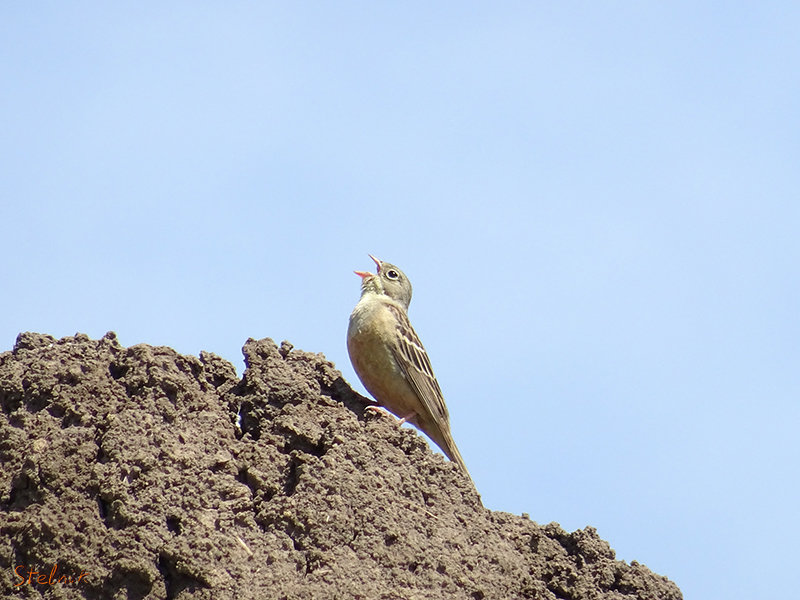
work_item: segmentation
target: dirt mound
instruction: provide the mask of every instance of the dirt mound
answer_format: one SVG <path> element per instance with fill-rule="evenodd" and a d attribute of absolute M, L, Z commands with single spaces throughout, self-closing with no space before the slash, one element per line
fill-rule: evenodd
<path fill-rule="evenodd" d="M 124 349 L 111 332 L 96 342 L 83 334 L 58 340 L 45 334 L 21 333 L 13 350 L 0 355 L 0 595 L 5 598 L 178 599 L 320 599 L 335 598 L 396 599 L 450 598 L 681 599 L 676 585 L 639 564 L 621 562 L 591 527 L 568 534 L 555 524 L 541 526 L 526 518 L 484 509 L 471 483 L 412 430 L 398 428 L 390 417 L 364 414 L 365 400 L 350 389 L 338 371 L 322 356 L 277 346 L 270 340 L 248 340 L 244 348 L 247 369 L 240 379 L 231 364 L 210 353 L 183 357 L 170 348 L 140 345 Z"/>

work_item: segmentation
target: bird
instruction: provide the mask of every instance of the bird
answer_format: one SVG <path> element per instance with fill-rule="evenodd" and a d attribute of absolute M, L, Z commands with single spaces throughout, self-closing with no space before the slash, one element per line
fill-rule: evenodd
<path fill-rule="evenodd" d="M 361 296 L 350 317 L 347 335 L 348 354 L 355 371 L 362 383 L 379 404 L 398 417 L 401 424 L 408 421 L 432 439 L 450 460 L 457 464 L 469 478 L 469 473 L 450 431 L 449 415 L 440 386 L 434 374 L 428 354 L 411 324 L 407 314 L 412 295 L 412 286 L 406 275 L 396 266 L 369 255 L 376 265 L 377 272 L 354 271 L 362 279 Z"/>

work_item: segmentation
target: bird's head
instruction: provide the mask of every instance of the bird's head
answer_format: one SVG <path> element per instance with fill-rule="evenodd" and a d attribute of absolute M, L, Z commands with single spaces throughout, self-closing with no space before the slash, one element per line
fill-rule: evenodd
<path fill-rule="evenodd" d="M 369 293 L 383 294 L 400 303 L 407 309 L 410 303 L 412 295 L 412 287 L 407 277 L 399 268 L 392 264 L 380 260 L 371 255 L 369 255 L 376 265 L 377 274 L 363 271 L 355 271 L 362 279 L 362 295 Z"/>

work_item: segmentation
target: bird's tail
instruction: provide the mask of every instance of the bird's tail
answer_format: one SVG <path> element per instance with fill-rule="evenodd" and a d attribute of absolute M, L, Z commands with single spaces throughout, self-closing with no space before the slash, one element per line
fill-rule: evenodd
<path fill-rule="evenodd" d="M 449 430 L 442 432 L 441 440 L 436 439 L 434 440 L 450 460 L 458 465 L 467 477 L 472 480 L 465 463 Z"/>

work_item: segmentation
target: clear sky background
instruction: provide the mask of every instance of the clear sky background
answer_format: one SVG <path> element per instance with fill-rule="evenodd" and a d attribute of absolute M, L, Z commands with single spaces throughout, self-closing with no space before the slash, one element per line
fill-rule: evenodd
<path fill-rule="evenodd" d="M 287 339 L 300 349 L 324 353 L 363 394 L 345 351 L 348 316 L 359 295 L 358 271 L 373 268 L 368 252 L 401 266 L 416 288 L 409 316 L 427 347 L 450 409 L 453 432 L 486 506 L 575 530 L 592 524 L 623 560 L 637 560 L 678 583 L 687 599 L 790 598 L 797 590 L 800 320 L 800 4 L 793 2 L 359 2 L 7 3 L 0 7 L 0 217 L 4 252 L 0 267 L 0 349 L 9 350 L 20 331 L 99 336 L 114 329 L 123 344 L 168 345 L 183 353 L 216 352 L 243 370 L 240 348 L 248 337 Z"/>

